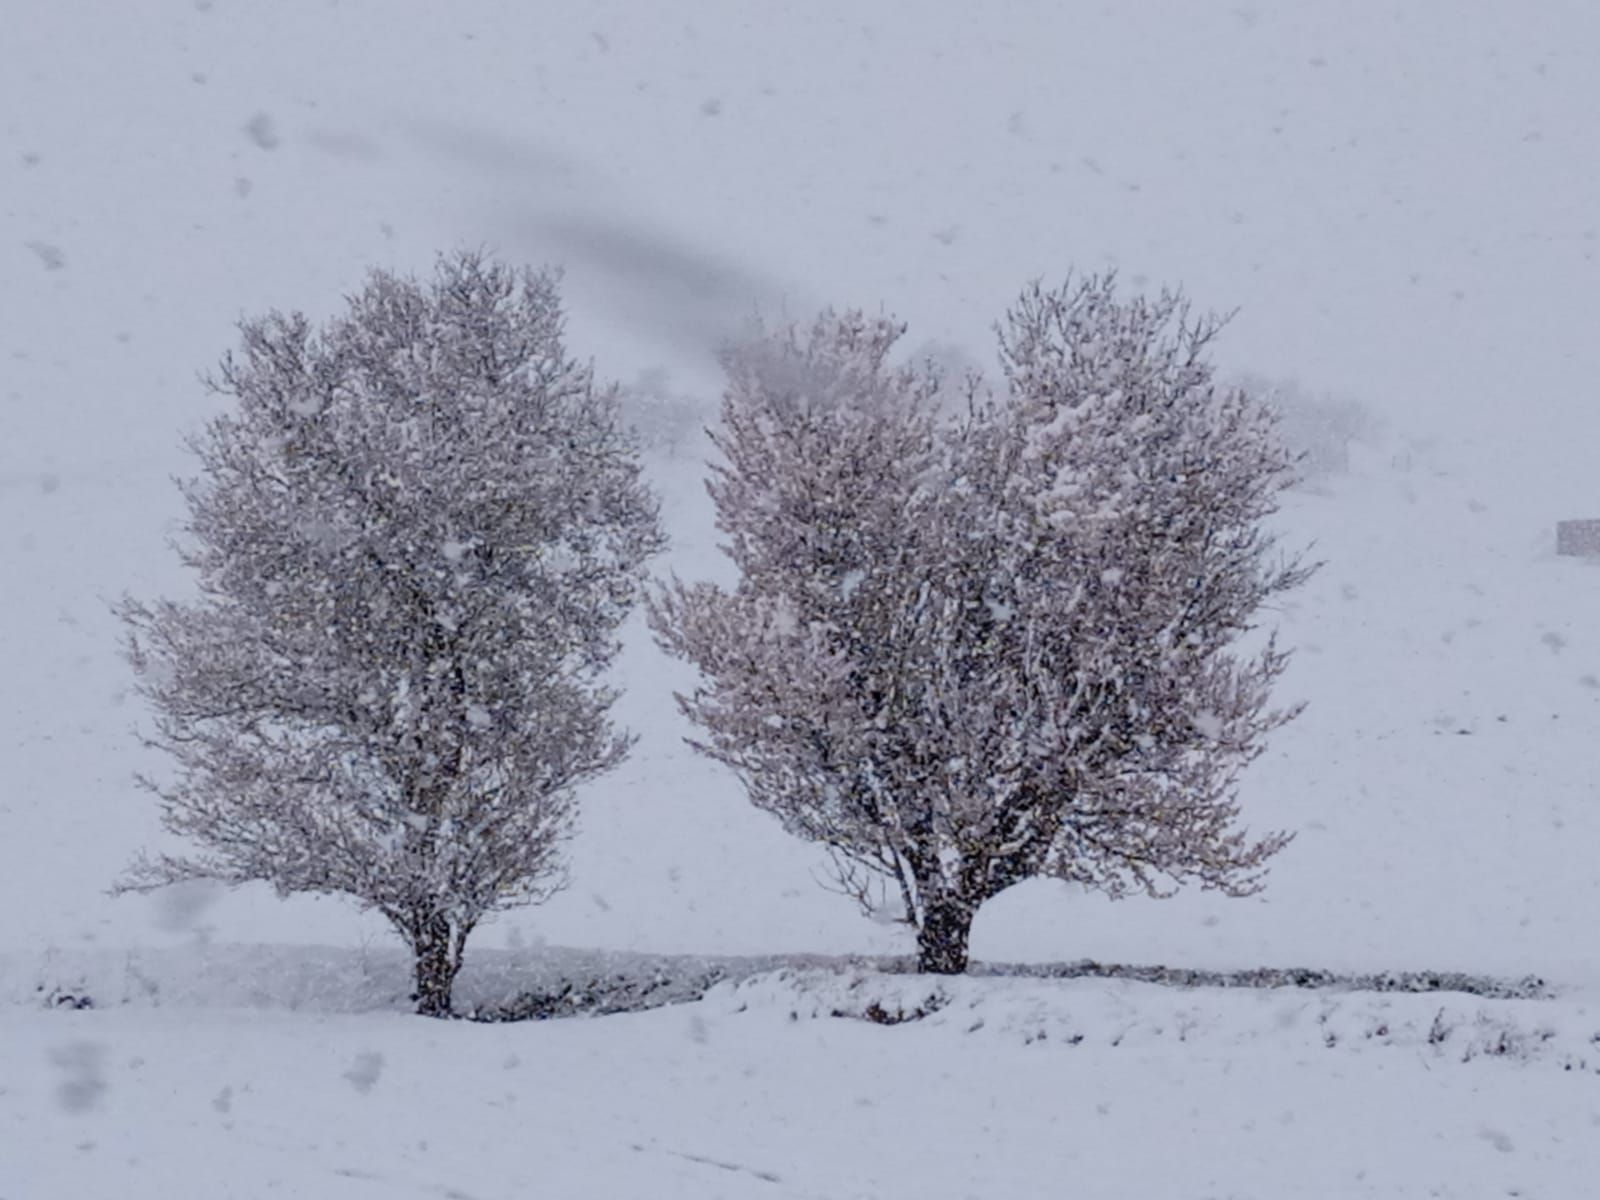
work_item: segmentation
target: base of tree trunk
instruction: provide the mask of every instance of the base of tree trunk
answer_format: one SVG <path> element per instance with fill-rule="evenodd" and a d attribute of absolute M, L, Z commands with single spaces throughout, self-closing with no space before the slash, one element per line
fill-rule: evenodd
<path fill-rule="evenodd" d="M 453 1015 L 453 1006 L 449 988 L 443 990 L 433 989 L 424 990 L 419 987 L 416 997 L 417 1013 L 424 1016 L 440 1018 L 446 1018 Z"/>
<path fill-rule="evenodd" d="M 452 994 L 456 968 L 452 955 L 451 930 L 448 920 L 438 919 L 430 924 L 414 945 L 417 1012 L 421 1015 L 446 1018 L 452 1014 Z"/>
<path fill-rule="evenodd" d="M 922 973 L 945 974 L 963 974 L 968 964 L 968 946 L 974 910 L 962 904 L 946 903 L 926 907 L 918 934 L 918 971 Z"/>

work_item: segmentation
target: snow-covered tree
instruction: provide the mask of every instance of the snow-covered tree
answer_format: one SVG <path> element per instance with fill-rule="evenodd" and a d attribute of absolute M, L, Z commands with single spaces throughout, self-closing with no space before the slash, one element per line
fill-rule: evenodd
<path fill-rule="evenodd" d="M 637 598 L 645 558 L 662 546 L 655 503 L 641 479 L 635 448 L 619 425 L 615 389 L 596 388 L 589 368 L 567 357 L 556 279 L 466 253 L 443 257 L 429 282 L 374 271 L 344 313 L 317 329 L 303 315 L 275 313 L 242 323 L 242 353 L 225 357 L 211 385 L 234 402 L 190 442 L 201 474 L 180 484 L 189 515 L 178 551 L 199 578 L 196 601 L 122 602 L 127 655 L 156 717 L 149 742 L 172 758 L 171 778 L 151 781 L 168 830 L 195 843 L 192 855 L 141 858 L 122 886 L 142 890 L 184 880 L 266 881 L 281 893 L 340 893 L 386 916 L 414 952 L 419 1012 L 445 1015 L 468 935 L 492 910 L 541 901 L 562 882 L 560 847 L 575 815 L 574 789 L 620 762 L 630 741 L 607 718 L 614 695 L 599 678 L 617 652 L 616 631 Z"/>
<path fill-rule="evenodd" d="M 675 581 L 650 600 L 652 624 L 663 646 L 699 666 L 703 683 L 678 703 L 703 734 L 696 747 L 738 772 L 753 802 L 832 854 L 841 886 L 872 910 L 892 895 L 917 933 L 921 970 L 964 971 L 971 923 L 981 904 L 1022 879 L 1055 876 L 1120 895 L 1134 887 L 1158 894 L 1185 880 L 1240 895 L 1260 888 L 1265 861 L 1288 840 L 1280 833 L 1252 840 L 1239 828 L 1235 782 L 1271 730 L 1294 715 L 1268 706 L 1286 655 L 1269 639 L 1250 651 L 1240 645 L 1262 603 L 1302 581 L 1310 568 L 1279 556 L 1262 524 L 1291 478 L 1292 457 L 1275 439 L 1272 413 L 1242 392 L 1217 390 L 1204 356 L 1218 322 L 1193 318 L 1182 296 L 1121 300 L 1112 278 L 1088 278 L 1052 291 L 1029 288 L 1000 329 L 1006 393 L 989 398 L 970 380 L 964 412 L 944 418 L 938 372 L 888 364 L 900 327 L 854 314 L 823 316 L 804 338 L 792 331 L 765 336 L 725 356 L 729 377 L 709 490 L 739 578 L 733 589 Z"/>

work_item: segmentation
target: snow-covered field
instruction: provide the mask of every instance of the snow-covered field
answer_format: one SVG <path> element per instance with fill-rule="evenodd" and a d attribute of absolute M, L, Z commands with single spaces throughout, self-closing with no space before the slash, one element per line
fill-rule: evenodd
<path fill-rule="evenodd" d="M 572 0 L 16 4 L 0 18 L 0 923 L 0 1199 L 268 1196 L 1240 1197 L 1589 1195 L 1600 1172 L 1599 642 L 1595 565 L 1553 554 L 1557 519 L 1600 515 L 1595 476 L 1600 157 L 1592 143 L 1600 11 L 1586 3 L 1003 3 Z M 1100 960 L 1217 969 L 1301 965 L 1354 973 L 1428 969 L 1545 979 L 1543 1000 L 988 977 L 932 984 L 844 965 L 728 978 L 699 1002 L 633 1014 L 492 1026 L 408 1018 L 387 931 L 340 903 L 204 890 L 113 901 L 104 890 L 138 848 L 161 844 L 152 808 L 128 777 L 144 765 L 107 599 L 188 587 L 163 542 L 178 513 L 179 437 L 212 410 L 193 378 L 231 344 L 233 319 L 275 304 L 326 315 L 371 265 L 423 270 L 438 249 L 477 244 L 566 267 L 572 342 L 608 375 L 712 399 L 711 345 L 752 309 L 802 318 L 824 301 L 886 308 L 912 321 L 911 344 L 988 363 L 989 326 L 1026 278 L 1114 264 L 1133 287 L 1181 281 L 1202 304 L 1240 311 L 1219 348 L 1223 364 L 1360 403 L 1370 422 L 1344 467 L 1293 495 L 1282 523 L 1328 565 L 1277 617 L 1297 656 L 1283 691 L 1311 703 L 1247 779 L 1250 822 L 1299 831 L 1261 898 L 1122 902 L 1043 883 L 1008 892 L 980 915 L 972 949 L 985 961 Z M 636 630 L 621 668 L 622 718 L 642 734 L 631 762 L 587 795 L 569 892 L 481 931 L 463 988 L 489 1002 L 614 955 L 874 954 L 907 947 L 815 884 L 818 857 L 743 804 L 735 783 L 685 750 L 669 692 L 687 678 Z M 719 570 L 694 451 L 652 458 L 674 546 L 663 564 L 692 577 Z M 87 992 L 92 1010 L 45 1003 Z"/>
<path fill-rule="evenodd" d="M 7 1196 L 587 1197 L 1051 1197 L 1586 1196 L 1600 1123 L 1593 1047 L 1573 1005 L 1483 1006 L 1433 998 L 1183 992 L 1146 986 L 945 981 L 950 1004 L 920 1023 L 892 1026 L 830 1013 L 862 998 L 844 981 L 764 977 L 689 1006 L 587 1020 L 484 1026 L 377 1013 L 136 1006 L 89 1012 L 8 1011 L 0 1057 Z M 886 1001 L 925 1004 L 928 986 L 903 981 Z M 1532 1048 L 1495 1056 L 1503 1037 Z M 1563 1069 L 1588 1052 L 1591 1071 Z"/>

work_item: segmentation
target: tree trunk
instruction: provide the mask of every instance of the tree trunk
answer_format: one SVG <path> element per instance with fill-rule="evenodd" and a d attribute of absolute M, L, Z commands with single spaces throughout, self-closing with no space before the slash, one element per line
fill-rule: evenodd
<path fill-rule="evenodd" d="M 459 963 L 453 951 L 451 925 L 446 917 L 434 916 L 419 921 L 413 940 L 417 1012 L 424 1016 L 447 1017 L 452 1013 L 452 990 Z"/>
<path fill-rule="evenodd" d="M 923 973 L 962 974 L 967 969 L 969 937 L 976 907 L 957 898 L 947 897 L 926 904 L 918 934 L 918 971 Z"/>

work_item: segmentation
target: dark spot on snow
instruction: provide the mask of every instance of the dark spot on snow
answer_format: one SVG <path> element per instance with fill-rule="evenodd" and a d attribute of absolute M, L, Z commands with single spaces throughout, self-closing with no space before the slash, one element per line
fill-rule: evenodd
<path fill-rule="evenodd" d="M 717 98 L 708 98 L 701 103 L 699 110 L 702 116 L 713 117 L 721 115 L 723 108 L 723 102 Z"/>
<path fill-rule="evenodd" d="M 47 990 L 44 984 L 39 984 L 36 990 L 43 998 L 43 1005 L 48 1008 L 82 1011 L 94 1008 L 94 1000 L 82 987 L 55 987 Z"/>
<path fill-rule="evenodd" d="M 241 198 L 248 197 L 253 187 L 253 182 L 247 177 L 241 176 L 235 178 L 233 185 L 233 189 L 236 195 Z"/>
<path fill-rule="evenodd" d="M 1498 1151 L 1502 1153 L 1511 1153 L 1515 1148 L 1512 1139 L 1502 1131 L 1492 1129 L 1485 1127 L 1480 1132 L 1480 1137 L 1487 1141 Z"/>
<path fill-rule="evenodd" d="M 270 115 L 264 112 L 258 112 L 245 123 L 243 130 L 247 137 L 259 148 L 269 151 L 275 150 L 281 143 L 281 139 L 276 130 L 275 123 Z"/>
<path fill-rule="evenodd" d="M 233 1092 L 232 1087 L 224 1086 L 211 1102 L 211 1108 L 220 1114 L 227 1114 L 231 1111 Z"/>
<path fill-rule="evenodd" d="M 835 1018 L 854 1018 L 874 1024 L 890 1026 L 919 1021 L 937 1012 L 948 1004 L 948 998 L 937 992 L 930 994 L 923 1003 L 908 1010 L 897 1006 L 890 1011 L 874 999 L 858 1012 L 840 1008 L 832 1009 L 830 1015 Z M 1030 1044 L 1034 1039 L 1030 1036 L 1026 1041 Z"/>
<path fill-rule="evenodd" d="M 47 270 L 60 270 L 66 266 L 66 259 L 62 250 L 56 245 L 36 240 L 26 243 L 28 249 L 33 252 Z"/>
<path fill-rule="evenodd" d="M 384 1064 L 384 1057 L 376 1052 L 367 1051 L 357 1054 L 352 1064 L 342 1076 L 360 1093 L 369 1093 L 381 1075 Z"/>
<path fill-rule="evenodd" d="M 105 1049 L 99 1043 L 81 1041 L 64 1044 L 53 1049 L 50 1054 L 51 1061 L 64 1075 L 57 1087 L 57 1098 L 63 1108 L 71 1112 L 87 1111 L 98 1103 L 108 1088 L 104 1074 Z"/>
<path fill-rule="evenodd" d="M 1445 1022 L 1443 1007 L 1435 1015 L 1431 1024 L 1427 1039 L 1430 1045 L 1438 1046 L 1443 1044 L 1448 1038 L 1452 1030 L 1451 1026 Z"/>

